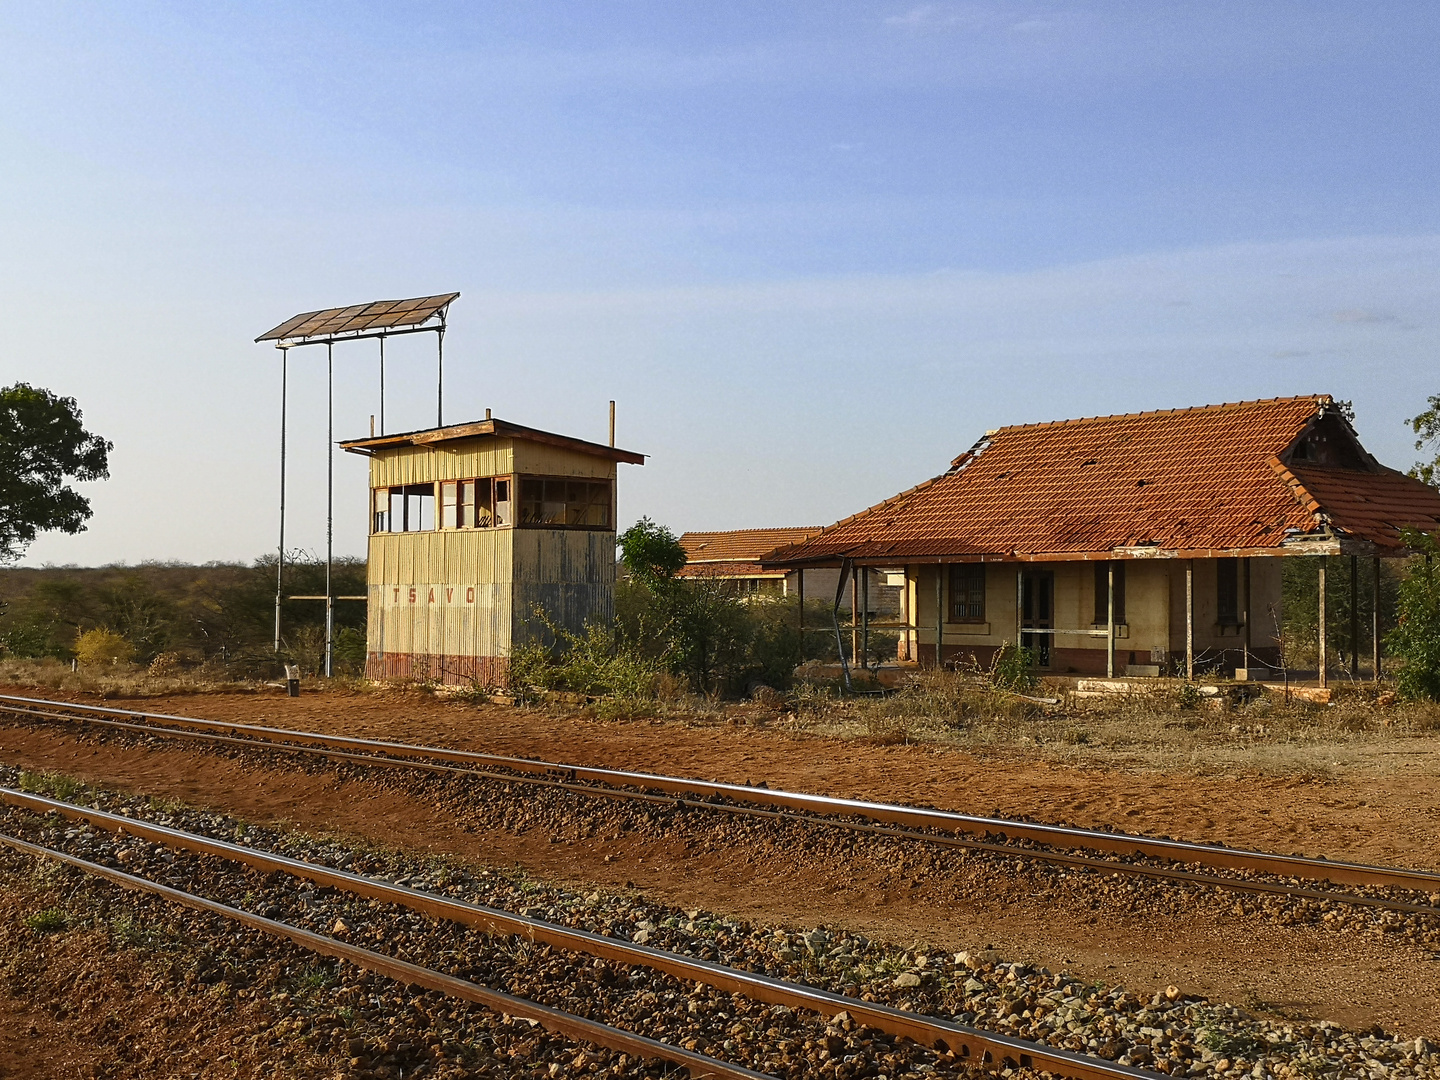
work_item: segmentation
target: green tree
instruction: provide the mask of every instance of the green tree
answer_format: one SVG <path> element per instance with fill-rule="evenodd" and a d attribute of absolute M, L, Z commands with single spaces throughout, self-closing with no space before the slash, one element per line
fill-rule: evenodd
<path fill-rule="evenodd" d="M 1418 437 L 1414 445 L 1416 450 L 1430 452 L 1432 456 L 1429 461 L 1419 461 L 1409 470 L 1409 474 L 1433 486 L 1440 486 L 1440 395 L 1433 395 L 1428 398 L 1428 409 L 1405 421 Z"/>
<path fill-rule="evenodd" d="M 59 531 L 71 534 L 81 532 L 92 513 L 87 499 L 67 485 L 66 480 L 90 481 L 108 478 L 108 454 L 113 444 L 83 429 L 81 413 L 74 399 L 58 397 L 49 391 L 22 383 L 0 389 L 0 563 L 16 560 L 41 531 Z"/>
<path fill-rule="evenodd" d="M 617 542 L 621 550 L 621 561 L 632 576 L 642 582 L 652 585 L 670 581 L 687 562 L 687 556 L 677 537 L 669 528 L 657 524 L 647 517 L 643 517 L 619 536 Z"/>
<path fill-rule="evenodd" d="M 1387 650 L 1404 661 L 1397 677 L 1398 691 L 1406 698 L 1440 700 L 1440 566 L 1436 565 L 1435 556 L 1440 553 L 1440 547 L 1435 536 L 1406 531 L 1405 538 L 1406 545 L 1426 557 L 1413 560 L 1406 578 L 1400 583 L 1397 610 L 1397 625 L 1386 638 Z"/>

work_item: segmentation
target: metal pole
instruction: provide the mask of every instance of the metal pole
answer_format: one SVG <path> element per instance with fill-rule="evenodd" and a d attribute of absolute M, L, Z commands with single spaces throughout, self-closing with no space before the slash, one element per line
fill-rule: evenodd
<path fill-rule="evenodd" d="M 1318 584 L 1318 684 L 1322 689 L 1328 685 L 1327 670 L 1328 651 L 1327 628 L 1326 583 L 1327 557 L 1322 555 L 1319 559 Z"/>
<path fill-rule="evenodd" d="M 1378 684 L 1381 678 L 1380 602 L 1380 584 L 1381 560 L 1378 556 L 1373 559 L 1374 577 L 1372 587 L 1372 642 L 1373 680 Z"/>
<path fill-rule="evenodd" d="M 288 384 L 288 349 L 282 347 L 282 386 L 280 452 L 279 542 L 277 556 L 277 579 L 274 620 L 274 648 L 277 655 L 281 648 L 281 611 L 283 584 L 285 513 L 286 509 L 287 406 Z"/>
<path fill-rule="evenodd" d="M 443 341 L 444 329 L 442 325 L 437 331 L 437 427 L 443 427 Z"/>
<path fill-rule="evenodd" d="M 863 588 L 862 611 L 862 647 L 863 665 L 868 671 L 869 665 L 869 640 L 868 615 L 870 583 L 870 568 L 867 566 L 862 569 Z"/>
<path fill-rule="evenodd" d="M 333 596 L 332 579 L 333 553 L 333 343 L 327 343 L 327 536 L 326 591 L 327 600 L 324 661 L 325 675 L 328 679 L 333 673 L 333 605 L 331 600 Z"/>
<path fill-rule="evenodd" d="M 804 661 L 805 629 L 805 601 L 804 578 L 804 569 L 802 566 L 797 572 L 798 616 L 798 629 L 800 634 L 801 660 Z"/>
<path fill-rule="evenodd" d="M 380 436 L 385 434 L 385 335 L 379 337 L 379 388 L 380 392 L 379 409 Z"/>
<path fill-rule="evenodd" d="M 1185 578 L 1186 636 L 1186 681 L 1194 681 L 1194 603 L 1193 580 L 1194 560 L 1189 558 L 1186 563 Z"/>
<path fill-rule="evenodd" d="M 1358 645 L 1359 623 L 1358 600 L 1358 557 L 1353 554 L 1350 558 L 1350 628 L 1351 676 L 1352 680 L 1358 679 Z"/>
<path fill-rule="evenodd" d="M 1108 592 L 1107 601 L 1107 678 L 1115 678 L 1115 565 L 1113 559 L 1107 563 L 1107 588 Z"/>
<path fill-rule="evenodd" d="M 860 574 L 852 568 L 850 579 L 851 601 L 851 648 L 850 657 L 851 667 L 855 666 L 859 655 L 859 620 L 857 594 L 859 589 Z"/>

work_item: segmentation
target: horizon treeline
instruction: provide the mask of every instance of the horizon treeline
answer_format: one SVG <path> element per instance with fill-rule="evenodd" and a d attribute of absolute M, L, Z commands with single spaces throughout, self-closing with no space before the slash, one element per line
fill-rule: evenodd
<path fill-rule="evenodd" d="M 0 657 L 73 659 L 78 635 L 99 627 L 120 635 L 134 647 L 137 663 L 146 664 L 165 654 L 186 665 L 205 665 L 235 676 L 269 676 L 280 663 L 274 650 L 275 555 L 271 554 L 250 564 L 147 563 L 89 568 L 68 566 L 0 569 Z M 287 600 L 282 603 L 282 655 L 312 673 L 320 667 L 324 636 L 324 602 Z M 339 601 L 335 606 L 337 669 L 357 674 L 363 667 L 365 651 L 365 604 Z M 300 555 L 285 564 L 285 596 L 325 594 L 325 564 Z M 332 584 L 334 595 L 358 596 L 366 593 L 366 564 L 363 558 L 341 558 L 333 563 Z"/>

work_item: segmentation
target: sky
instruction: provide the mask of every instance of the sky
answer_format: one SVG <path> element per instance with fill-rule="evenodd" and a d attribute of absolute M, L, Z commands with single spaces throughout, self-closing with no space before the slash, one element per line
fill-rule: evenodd
<path fill-rule="evenodd" d="M 988 429 L 1015 423 L 1315 392 L 1353 401 L 1361 439 L 1383 462 L 1404 469 L 1416 459 L 1406 421 L 1440 390 L 1439 4 L 1295 2 L 655 3 L 55 3 L 0 7 L 0 385 L 25 381 L 77 399 L 89 428 L 114 442 L 109 481 L 83 485 L 95 512 L 84 534 L 41 536 L 24 565 L 251 560 L 276 546 L 280 355 L 252 339 L 297 311 L 458 290 L 445 343 L 445 421 L 484 415 L 604 442 L 613 397 L 620 445 L 649 455 L 646 466 L 620 466 L 620 525 L 646 515 L 677 530 L 828 524 L 936 474 Z M 324 351 L 291 353 L 288 547 L 324 554 L 327 452 Z M 434 339 L 422 334 L 388 344 L 386 415 L 391 430 L 430 426 L 435 416 Z M 378 406 L 376 344 L 335 349 L 334 437 L 363 437 Z M 334 454 L 336 553 L 364 553 L 367 479 L 362 459 Z"/>

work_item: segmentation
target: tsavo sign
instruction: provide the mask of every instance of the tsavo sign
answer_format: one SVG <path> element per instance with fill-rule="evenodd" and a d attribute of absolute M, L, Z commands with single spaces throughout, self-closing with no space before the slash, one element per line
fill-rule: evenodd
<path fill-rule="evenodd" d="M 390 606 L 427 605 L 474 605 L 476 601 L 477 586 L 431 585 L 416 585 L 386 586 L 382 587 L 388 595 L 387 599 Z"/>

